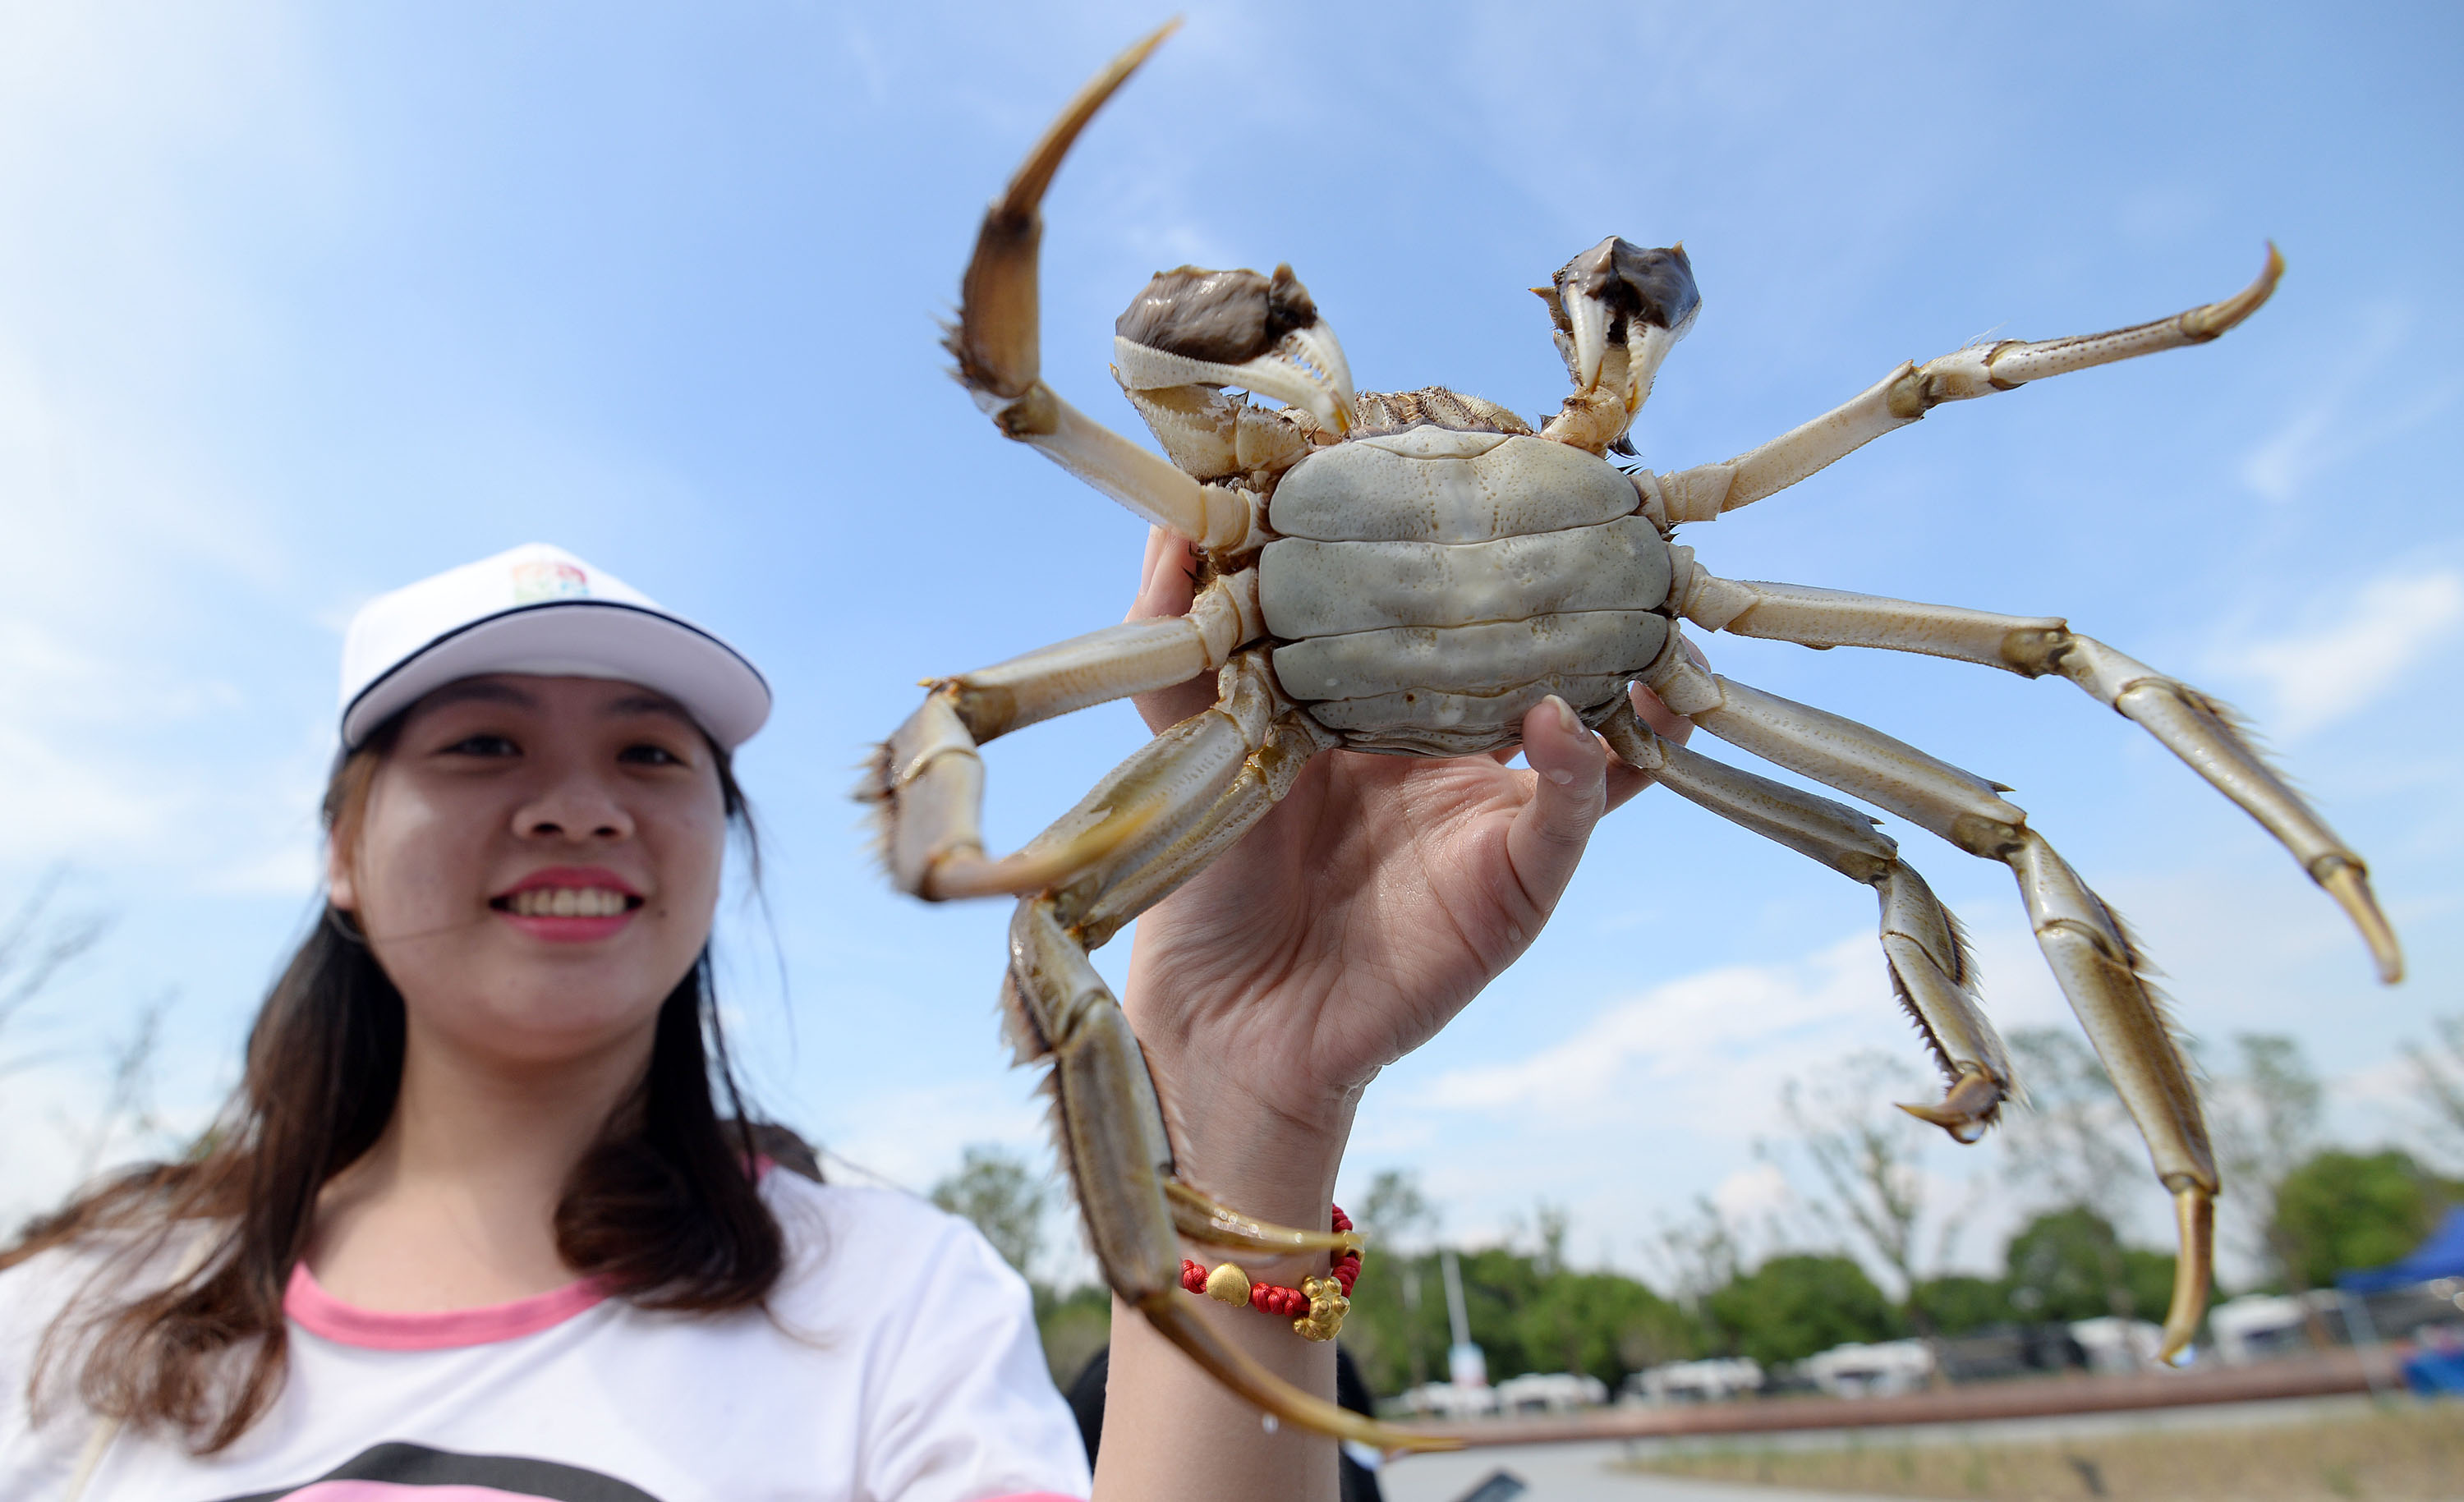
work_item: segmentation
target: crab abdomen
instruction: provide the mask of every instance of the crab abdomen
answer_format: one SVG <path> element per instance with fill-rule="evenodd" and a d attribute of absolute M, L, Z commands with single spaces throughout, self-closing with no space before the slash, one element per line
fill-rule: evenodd
<path fill-rule="evenodd" d="M 1279 535 L 1260 556 L 1260 599 L 1282 688 L 1353 749 L 1453 756 L 1515 745 L 1523 714 L 1551 692 L 1593 718 L 1613 707 L 1625 683 L 1656 658 L 1667 640 L 1668 550 L 1625 476 L 1597 457 L 1536 437 L 1423 426 L 1339 445 L 1310 456 L 1284 476 L 1270 502 L 1269 524 Z"/>

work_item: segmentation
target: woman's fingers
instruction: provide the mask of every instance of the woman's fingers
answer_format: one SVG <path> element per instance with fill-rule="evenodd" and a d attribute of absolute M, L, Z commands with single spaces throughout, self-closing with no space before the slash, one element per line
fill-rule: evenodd
<path fill-rule="evenodd" d="M 1653 690 L 1638 683 L 1630 687 L 1631 700 L 1643 722 L 1665 741 L 1683 746 L 1695 729 L 1691 721 L 1669 710 Z M 1630 767 L 1610 753 L 1607 788 L 1607 808 L 1613 812 L 1653 783 L 1653 776 Z"/>
<path fill-rule="evenodd" d="M 1606 768 L 1606 793 L 1605 811 L 1614 812 L 1650 786 L 1656 780 L 1649 774 L 1628 766 L 1608 751 L 1605 742 L 1601 742 Z"/>
<path fill-rule="evenodd" d="M 1640 718 L 1661 737 L 1682 747 L 1686 743 L 1694 729 L 1693 722 L 1671 711 L 1652 689 L 1639 683 L 1630 687 L 1631 699 Z M 1684 645 L 1690 657 L 1707 670 L 1708 664 L 1688 641 Z"/>
<path fill-rule="evenodd" d="M 1524 892 L 1535 908 L 1529 933 L 1535 933 L 1573 873 L 1593 829 L 1607 808 L 1607 754 L 1596 737 L 1583 726 L 1563 700 L 1551 695 L 1527 714 L 1524 723 L 1524 755 L 1534 775 L 1533 795 L 1515 816 L 1507 836 L 1507 853 Z"/>
<path fill-rule="evenodd" d="M 1151 528 L 1137 592 L 1125 620 L 1135 620 L 1186 614 L 1193 600 L 1195 557 L 1187 541 L 1160 528 Z M 1209 707 L 1217 694 L 1214 676 L 1208 673 L 1173 687 L 1135 697 L 1133 702 L 1152 731 L 1158 732 Z"/>
<path fill-rule="evenodd" d="M 1140 573 L 1138 590 L 1125 620 L 1135 620 L 1182 614 L 1188 610 L 1195 594 L 1191 578 L 1192 554 L 1186 541 L 1159 527 L 1151 527 Z"/>

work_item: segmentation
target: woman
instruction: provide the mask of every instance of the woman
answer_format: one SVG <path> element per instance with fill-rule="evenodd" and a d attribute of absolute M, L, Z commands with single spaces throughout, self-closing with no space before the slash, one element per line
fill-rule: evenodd
<path fill-rule="evenodd" d="M 328 909 L 271 994 L 252 1034 L 246 1080 L 213 1134 L 187 1161 L 135 1171 L 79 1198 L 0 1261 L 0 1496 L 375 1498 L 390 1484 L 470 1486 L 472 1497 L 985 1499 L 1089 1495 L 1076 1432 L 1045 1373 L 1023 1287 L 967 1227 L 900 1195 L 819 1185 L 771 1165 L 734 1095 L 709 990 L 708 941 L 729 832 L 743 816 L 728 757 L 768 713 L 767 686 L 725 644 L 566 554 L 534 546 L 445 574 L 371 603 L 346 643 L 341 758 L 327 795 Z M 1495 762 L 1324 756 L 1243 845 L 1141 921 L 1125 1002 L 1177 1122 L 1180 1169 L 1237 1207 L 1291 1225 L 1322 1217 L 1360 1091 L 1380 1067 L 1426 1039 L 1531 942 L 1569 879 L 1595 819 L 1641 786 L 1552 700 L 1526 719 L 1528 773 Z M 1332 1499 L 1332 1443 L 1267 1428 L 1132 1316 L 1115 1319 L 1109 1411 L 1094 1497 Z M 1331 1394 L 1333 1352 L 1256 1316 L 1208 1304 L 1224 1336 L 1290 1381 Z M 1158 537 L 1133 617 L 1187 609 L 1187 557 Z M 1158 727 L 1204 703 L 1203 684 L 1140 705 Z M 1259 1264 L 1253 1274 L 1294 1283 L 1308 1269 Z"/>

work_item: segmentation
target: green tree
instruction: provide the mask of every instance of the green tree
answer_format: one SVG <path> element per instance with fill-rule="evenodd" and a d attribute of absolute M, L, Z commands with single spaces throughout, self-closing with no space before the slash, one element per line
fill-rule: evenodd
<path fill-rule="evenodd" d="M 2077 1235 L 2069 1245 L 2094 1252 L 2096 1261 L 2073 1266 L 2074 1273 L 2093 1269 L 2100 1303 L 2083 1309 L 2064 1292 L 2062 1308 L 2079 1308 L 2065 1319 L 2139 1313 L 2123 1251 L 2111 1229 L 2145 1183 L 2145 1157 L 2134 1126 L 2100 1059 L 2074 1031 L 2062 1028 L 2016 1030 L 2008 1038 L 2015 1073 L 2029 1092 L 2028 1108 L 2006 1116 L 2005 1144 L 2019 1177 L 2036 1184 L 2056 1207 L 2055 1218 L 2083 1209 L 2102 1234 Z M 2057 1318 L 2043 1308 L 2028 1308 L 2028 1300 L 2051 1295 L 2013 1274 L 2013 1293 L 2024 1316 Z"/>
<path fill-rule="evenodd" d="M 2222 1229 L 2239 1250 L 2269 1264 L 2282 1282 L 2296 1291 L 2313 1286 L 2296 1270 L 2294 1251 L 2282 1241 L 2276 1213 L 2276 1194 L 2287 1175 L 2316 1148 L 2323 1113 L 2323 1090 L 2294 1039 L 2282 1035 L 2245 1034 L 2235 1039 L 2239 1068 L 2212 1078 L 2205 1095 L 2217 1164 L 2228 1189 L 2217 1205 Z"/>
<path fill-rule="evenodd" d="M 2286 1176 L 2276 1194 L 2276 1233 L 2286 1252 L 2289 1272 L 2312 1287 L 2327 1286 L 2338 1272 L 2382 1265 L 2409 1253 L 2431 1230 L 2443 1208 L 2455 1197 L 2456 1186 L 2428 1173 L 2407 1154 L 2394 1148 L 2366 1156 L 2332 1149 L 2315 1154 Z"/>
<path fill-rule="evenodd" d="M 1615 1273 L 1560 1272 L 1545 1278 L 1521 1315 L 1518 1337 L 1526 1360 L 1532 1368 L 1587 1373 L 1615 1390 L 1630 1371 L 1691 1354 L 1689 1320 L 1639 1282 Z"/>
<path fill-rule="evenodd" d="M 2077 1206 L 2037 1215 L 2013 1237 L 2005 1252 L 2010 1306 L 2029 1319 L 2076 1320 L 2113 1315 L 2161 1320 L 2168 1305 L 2174 1256 L 2122 1245 L 2110 1222 L 2088 1207 Z"/>
<path fill-rule="evenodd" d="M 1909 1301 L 1913 1311 L 1921 1311 L 1942 1336 L 1955 1337 L 2013 1319 L 2009 1286 L 2005 1281 L 1966 1274 L 1947 1274 L 1926 1280 L 1916 1287 Z"/>
<path fill-rule="evenodd" d="M 1471 1338 L 1484 1350 L 1491 1382 L 1537 1370 L 1554 1370 L 1554 1362 L 1545 1356 L 1536 1359 L 1525 1347 L 1522 1315 L 1538 1297 L 1543 1283 L 1531 1256 L 1502 1248 L 1491 1248 L 1458 1254 Z"/>
<path fill-rule="evenodd" d="M 1108 1287 L 1090 1283 L 1062 1295 L 1039 1283 L 1034 1285 L 1035 1312 L 1041 1339 L 1055 1385 L 1066 1391 L 1094 1354 L 1109 1345 L 1112 1300 Z"/>
<path fill-rule="evenodd" d="M 1382 1243 L 1372 1244 L 1355 1285 L 1341 1339 L 1360 1367 L 1365 1382 L 1374 1393 L 1394 1395 L 1427 1380 L 1428 1372 L 1443 1370 L 1448 1333 L 1435 1252 L 1402 1253 L 1381 1252 Z M 1407 1301 L 1406 1292 L 1417 1281 L 1418 1294 Z"/>
<path fill-rule="evenodd" d="M 935 1206 L 971 1221 L 1012 1267 L 1032 1280 L 1034 1263 L 1042 1248 L 1044 1215 L 1051 1194 L 1051 1186 L 1022 1159 L 994 1144 L 974 1144 L 963 1148 L 960 1168 L 934 1184 L 929 1195 Z"/>
<path fill-rule="evenodd" d="M 1684 1219 L 1661 1217 L 1656 1236 L 1644 1243 L 1644 1252 L 1652 1266 L 1655 1282 L 1685 1316 L 1694 1333 L 1690 1343 L 1698 1350 L 1724 1349 L 1723 1339 L 1708 1317 L 1706 1301 L 1713 1294 L 1734 1280 L 1747 1258 L 1740 1231 L 1708 1197 L 1698 1195 Z"/>
<path fill-rule="evenodd" d="M 1707 1312 L 1734 1351 L 1769 1365 L 1796 1360 L 1845 1342 L 1866 1342 L 1896 1338 L 1902 1327 L 1896 1311 L 1856 1260 L 1840 1255 L 1788 1254 L 1771 1258 L 1752 1273 L 1732 1281 L 1705 1300 Z"/>
<path fill-rule="evenodd" d="M 1925 1099 L 1933 1093 L 1930 1084 L 1892 1055 L 1868 1050 L 1839 1061 L 1810 1088 L 1792 1078 L 1782 1088 L 1783 1110 L 1798 1146 L 1812 1165 L 1822 1190 L 1809 1202 L 1828 1229 L 1852 1232 L 1904 1291 L 1923 1280 L 1923 1267 L 1947 1257 L 1960 1221 L 1953 1213 L 1930 1257 L 1921 1243 L 1920 1227 L 1926 1213 L 1926 1179 L 1921 1165 L 1939 1130 L 1902 1110 L 1894 1100 Z"/>
<path fill-rule="evenodd" d="M 1442 1336 L 1433 1344 L 1425 1338 L 1429 1324 L 1422 1311 L 1425 1292 L 1435 1286 L 1430 1259 L 1421 1254 L 1427 1237 L 1435 1232 L 1441 1216 L 1420 1189 L 1417 1172 L 1388 1168 L 1376 1174 L 1354 1220 L 1368 1241 L 1363 1271 L 1373 1262 L 1390 1270 L 1370 1291 L 1375 1314 L 1363 1309 L 1361 1289 L 1355 1284 L 1353 1312 L 1346 1328 L 1364 1332 L 1353 1338 L 1355 1358 L 1373 1390 L 1391 1393 L 1426 1382 L 1433 1349 L 1442 1354 Z M 1397 1355 L 1400 1370 L 1369 1377 L 1371 1362 L 1361 1347 L 1377 1344 Z M 1379 1293 L 1395 1294 L 1400 1307 L 1387 1312 Z"/>

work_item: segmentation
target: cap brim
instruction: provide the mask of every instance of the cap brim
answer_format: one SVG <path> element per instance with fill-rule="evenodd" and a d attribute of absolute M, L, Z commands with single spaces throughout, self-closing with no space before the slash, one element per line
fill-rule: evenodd
<path fill-rule="evenodd" d="M 745 658 L 715 637 L 664 612 L 606 601 L 558 600 L 519 608 L 480 620 L 430 642 L 360 692 L 342 715 L 341 737 L 345 749 L 356 749 L 375 728 L 435 689 L 462 679 L 493 673 L 601 678 L 636 683 L 677 701 L 720 748 L 732 751 L 757 731 L 769 715 L 772 698 L 766 682 Z"/>

